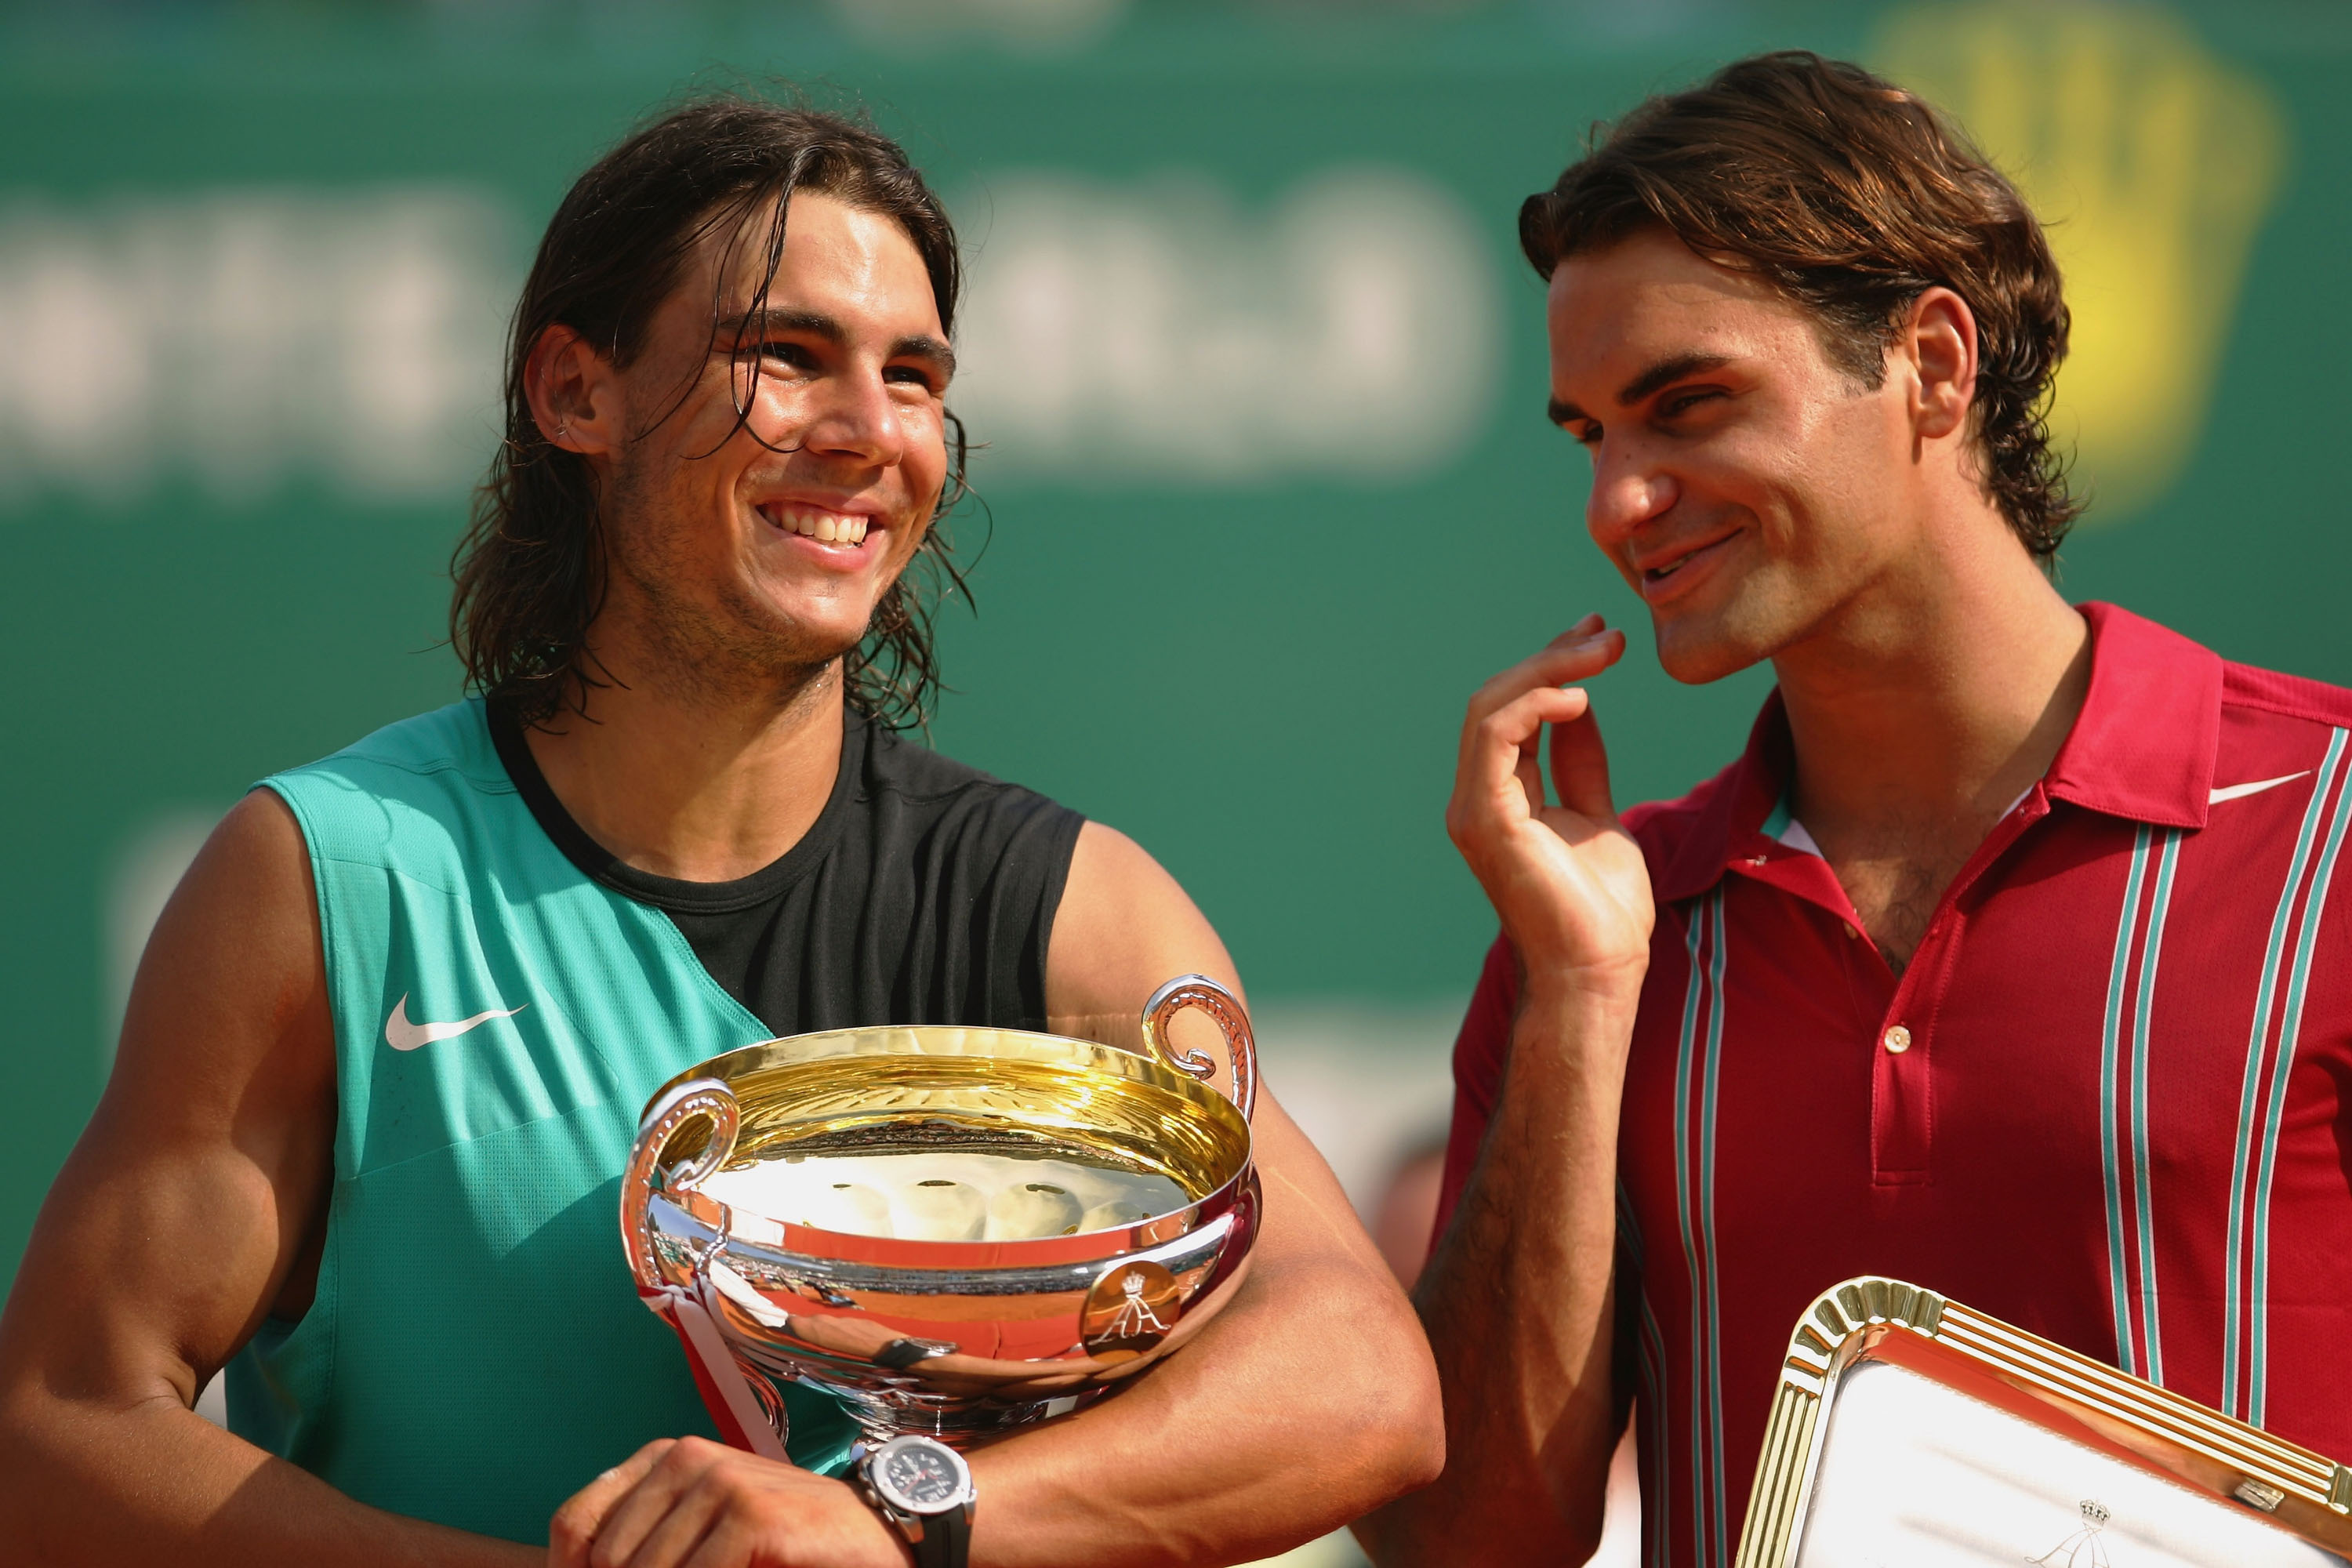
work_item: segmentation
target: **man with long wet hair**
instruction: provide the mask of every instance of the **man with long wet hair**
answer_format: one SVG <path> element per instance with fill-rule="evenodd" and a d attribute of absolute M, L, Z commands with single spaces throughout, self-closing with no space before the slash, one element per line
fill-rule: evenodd
<path fill-rule="evenodd" d="M 2236 664 L 2114 605 L 2067 604 L 2047 570 L 2077 510 L 2042 418 L 2070 326 L 2056 266 L 2024 201 L 1932 106 L 1856 67 L 1792 52 L 1753 58 L 1638 109 L 1521 211 L 1522 249 L 1549 289 L 1551 419 L 1591 456 L 1586 530 L 1646 605 L 1666 671 L 1698 683 L 1769 660 L 1778 680 L 1738 760 L 1681 800 L 1616 812 L 1584 682 L 1622 657 L 1625 638 L 1591 616 L 1476 693 L 1462 733 L 1448 826 L 1503 923 L 1462 1029 L 1440 1241 L 1415 1290 L 1446 1388 L 1447 1471 L 1364 1527 L 1382 1562 L 1580 1561 L 1599 1534 L 1604 1475 L 1628 1406 L 1637 1406 L 1645 1563 L 1730 1563 L 1790 1330 L 1821 1290 L 1859 1274 L 1907 1279 L 2326 1452 L 2352 1455 L 2352 1209 L 2343 1084 L 2352 1077 L 2352 910 L 2339 854 L 2352 820 L 2352 693 Z"/>
<path fill-rule="evenodd" d="M 918 563 L 947 562 L 937 523 L 961 490 L 963 442 L 946 407 L 960 272 L 948 216 L 897 146 L 858 122 L 730 97 L 689 105 L 631 137 L 581 178 L 552 219 L 516 312 L 503 447 L 457 564 L 453 639 L 478 694 L 265 782 L 215 831 L 162 917 L 138 974 L 112 1080 L 45 1207 L 0 1327 L 0 1541 L 41 1563 L 523 1563 L 552 1555 L 562 1564 L 902 1564 L 909 1542 L 840 1478 L 852 1426 L 823 1395 L 789 1390 L 793 1465 L 718 1445 L 677 1345 L 633 1292 L 614 1234 L 617 1181 L 646 1097 L 692 1061 L 768 1036 L 889 1022 L 1094 1031 L 1185 971 L 1237 983 L 1216 935 L 1171 879 L 1128 838 L 900 738 L 935 685 Z M 924 1563 L 1229 1562 L 1286 1549 L 1430 1477 L 1439 1453 L 1434 1377 L 1412 1317 L 1314 1151 L 1268 1095 L 1255 1121 L 1265 1208 L 1251 1276 L 1194 1343 L 1117 1398 L 974 1455 L 971 1533 L 925 1541 Z M 230 1431 L 193 1413 L 197 1389 L 227 1364 Z"/>

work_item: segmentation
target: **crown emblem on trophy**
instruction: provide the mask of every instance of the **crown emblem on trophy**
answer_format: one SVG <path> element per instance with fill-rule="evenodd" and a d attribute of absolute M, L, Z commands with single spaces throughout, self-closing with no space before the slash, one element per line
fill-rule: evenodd
<path fill-rule="evenodd" d="M 2043 1568 L 2109 1568 L 2109 1560 L 2101 1538 L 2104 1528 L 2112 1517 L 2110 1510 L 2095 1499 L 2083 1499 L 2077 1505 L 2083 1526 L 2044 1554 L 2026 1560 Z"/>

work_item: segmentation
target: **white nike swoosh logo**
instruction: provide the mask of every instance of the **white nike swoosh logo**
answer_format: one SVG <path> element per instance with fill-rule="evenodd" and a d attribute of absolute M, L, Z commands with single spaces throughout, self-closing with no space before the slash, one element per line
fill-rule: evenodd
<path fill-rule="evenodd" d="M 2209 795 L 2209 804 L 2218 804 L 2256 795 L 2280 785 L 2309 775 L 2312 770 L 2306 769 L 2300 772 L 2265 780 L 2212 788 Z"/>
<path fill-rule="evenodd" d="M 406 996 L 404 993 L 383 1027 L 386 1045 L 398 1051 L 414 1050 L 425 1045 L 462 1036 L 487 1021 L 511 1016 L 525 1009 L 527 1004 L 513 1009 L 488 1010 L 460 1021 L 420 1024 L 410 1022 L 406 1013 Z"/>

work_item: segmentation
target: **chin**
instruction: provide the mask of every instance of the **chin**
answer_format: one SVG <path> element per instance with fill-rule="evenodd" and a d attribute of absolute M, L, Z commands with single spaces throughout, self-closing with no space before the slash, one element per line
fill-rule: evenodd
<path fill-rule="evenodd" d="M 857 615 L 836 602 L 813 605 L 748 594 L 734 595 L 719 620 L 728 629 L 722 634 L 725 643 L 751 663 L 772 671 L 801 669 L 827 662 L 856 647 L 865 637 L 871 617 Z"/>
<path fill-rule="evenodd" d="M 1769 656 L 1769 648 L 1759 646 L 1711 618 L 1680 618 L 1667 622 L 1654 616 L 1654 633 L 1659 663 L 1671 679 L 1686 685 L 1704 685 L 1740 672 Z"/>

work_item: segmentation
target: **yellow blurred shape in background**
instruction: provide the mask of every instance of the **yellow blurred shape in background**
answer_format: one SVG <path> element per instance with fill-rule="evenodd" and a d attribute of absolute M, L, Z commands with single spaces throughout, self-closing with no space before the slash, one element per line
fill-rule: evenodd
<path fill-rule="evenodd" d="M 2070 353 L 2058 378 L 2050 424 L 2060 447 L 2077 453 L 2077 490 L 2094 502 L 2085 523 L 2112 522 L 2162 497 L 2195 449 L 2254 237 L 2278 193 L 2288 142 L 2284 114 L 2261 80 L 2213 56 L 2179 19 L 2151 5 L 1997 3 L 1911 8 L 1887 17 L 1874 54 L 1885 73 L 1943 108 L 2020 187 L 2045 226 L 2061 268 L 2073 320 Z"/>

